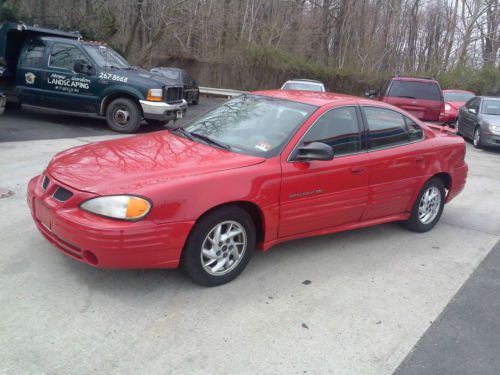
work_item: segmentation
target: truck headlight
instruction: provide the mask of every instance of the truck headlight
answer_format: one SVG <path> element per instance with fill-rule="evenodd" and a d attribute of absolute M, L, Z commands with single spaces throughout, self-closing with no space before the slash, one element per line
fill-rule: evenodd
<path fill-rule="evenodd" d="M 79 207 L 83 210 L 98 215 L 116 219 L 135 221 L 144 218 L 149 212 L 151 208 L 151 203 L 146 199 L 137 196 L 121 195 L 114 196 L 105 196 L 93 198 L 83 202 Z"/>
<path fill-rule="evenodd" d="M 162 89 L 149 89 L 147 93 L 147 95 L 146 99 L 149 101 L 161 101 L 162 99 Z"/>
<path fill-rule="evenodd" d="M 494 125 L 490 124 L 489 127 L 489 128 L 491 132 L 496 134 L 500 134 L 500 125 Z"/>

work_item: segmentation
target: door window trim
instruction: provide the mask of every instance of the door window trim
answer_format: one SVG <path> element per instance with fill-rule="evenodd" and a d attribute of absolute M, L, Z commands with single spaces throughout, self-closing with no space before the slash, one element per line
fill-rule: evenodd
<path fill-rule="evenodd" d="M 367 152 L 373 152 L 399 147 L 403 147 L 415 143 L 422 142 L 426 139 L 426 135 L 424 130 L 419 123 L 407 116 L 400 112 L 396 110 L 380 106 L 370 104 L 364 104 L 359 106 L 361 115 L 362 116 L 365 129 L 366 139 L 366 148 Z M 363 110 L 364 107 L 369 107 L 383 109 L 395 112 L 401 115 L 405 124 L 405 127 L 409 133 L 407 122 L 404 119 L 404 117 L 408 117 L 418 125 L 422 130 L 422 138 L 418 140 L 410 141 L 406 142 L 406 143 L 377 148 L 375 149 L 372 148 L 370 142 L 368 121 L 367 120 L 365 114 Z"/>
<path fill-rule="evenodd" d="M 334 154 L 334 159 L 354 155 L 365 153 L 367 152 L 364 128 L 361 116 L 361 112 L 358 104 L 352 104 L 348 105 L 337 106 L 327 110 L 323 113 L 312 123 L 299 140 L 295 145 L 290 153 L 287 158 L 287 162 L 291 163 L 304 162 L 299 160 L 292 160 L 292 156 L 300 145 L 305 137 L 317 122 L 325 115 L 329 112 L 337 109 L 349 107 L 353 107 L 355 109 L 360 142 L 361 147 L 359 151 L 354 152 L 340 155 L 336 156 Z"/>
<path fill-rule="evenodd" d="M 89 63 L 93 63 L 92 59 L 89 59 L 88 55 L 86 54 L 84 50 L 73 44 L 65 42 L 56 41 L 51 44 L 50 49 L 48 52 L 47 69 L 57 69 L 69 72 L 76 74 L 80 74 L 71 69 L 61 67 L 53 66 L 51 64 L 51 59 L 52 51 L 55 45 L 59 44 L 67 46 L 73 47 L 79 50 L 82 55 L 86 58 Z M 96 64 L 92 64 L 93 66 Z"/>

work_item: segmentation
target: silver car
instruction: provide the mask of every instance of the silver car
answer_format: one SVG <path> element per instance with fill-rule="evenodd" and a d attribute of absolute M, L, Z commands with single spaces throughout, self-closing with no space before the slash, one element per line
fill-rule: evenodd
<path fill-rule="evenodd" d="M 457 124 L 457 133 L 473 141 L 474 147 L 479 148 L 486 146 L 496 146 L 500 147 L 500 98 L 496 97 L 478 96 L 472 98 L 459 109 Z"/>

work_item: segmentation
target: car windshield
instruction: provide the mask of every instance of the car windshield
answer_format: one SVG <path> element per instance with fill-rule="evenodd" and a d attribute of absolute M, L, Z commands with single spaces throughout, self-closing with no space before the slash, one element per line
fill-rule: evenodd
<path fill-rule="evenodd" d="M 390 86 L 389 91 L 387 95 L 389 97 L 397 97 L 413 99 L 421 99 L 437 101 L 442 101 L 441 91 L 437 83 L 433 82 L 404 81 L 399 80 L 394 80 Z"/>
<path fill-rule="evenodd" d="M 270 157 L 278 155 L 302 123 L 316 110 L 315 106 L 301 103 L 262 96 L 245 94 L 232 99 L 200 116 L 183 128 L 194 135 L 199 135 L 229 147 L 231 151 L 255 156 Z"/>
<path fill-rule="evenodd" d="M 500 115 L 500 100 L 484 100 L 482 107 L 482 113 L 488 115 Z"/>
<path fill-rule="evenodd" d="M 289 82 L 284 85 L 282 89 L 285 90 L 295 90 L 314 91 L 321 92 L 323 91 L 322 86 L 321 86 L 317 84 L 305 83 Z"/>
<path fill-rule="evenodd" d="M 122 56 L 112 49 L 104 45 L 84 44 L 83 46 L 89 54 L 100 67 L 128 68 L 130 68 L 129 64 Z"/>
<path fill-rule="evenodd" d="M 463 92 L 443 92 L 444 100 L 448 102 L 466 102 L 475 95 L 471 93 Z"/>

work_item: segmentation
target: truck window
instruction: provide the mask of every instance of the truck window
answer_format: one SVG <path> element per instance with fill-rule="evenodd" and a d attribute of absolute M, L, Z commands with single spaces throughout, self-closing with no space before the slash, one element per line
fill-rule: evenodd
<path fill-rule="evenodd" d="M 87 59 L 77 46 L 61 43 L 56 43 L 52 46 L 51 53 L 49 59 L 49 66 L 58 68 L 67 69 L 73 71 L 74 64 L 76 60 L 83 60 L 87 61 Z"/>
<path fill-rule="evenodd" d="M 29 41 L 26 49 L 20 60 L 20 66 L 23 67 L 37 68 L 41 68 L 43 64 L 43 60 L 45 52 L 45 44 L 40 40 L 35 39 L 30 41 Z"/>
<path fill-rule="evenodd" d="M 410 81 L 394 80 L 390 86 L 387 96 L 392 97 L 400 97 L 414 99 L 421 99 L 438 101 L 442 101 L 441 91 L 439 87 L 436 83 L 432 82 L 422 82 Z"/>

